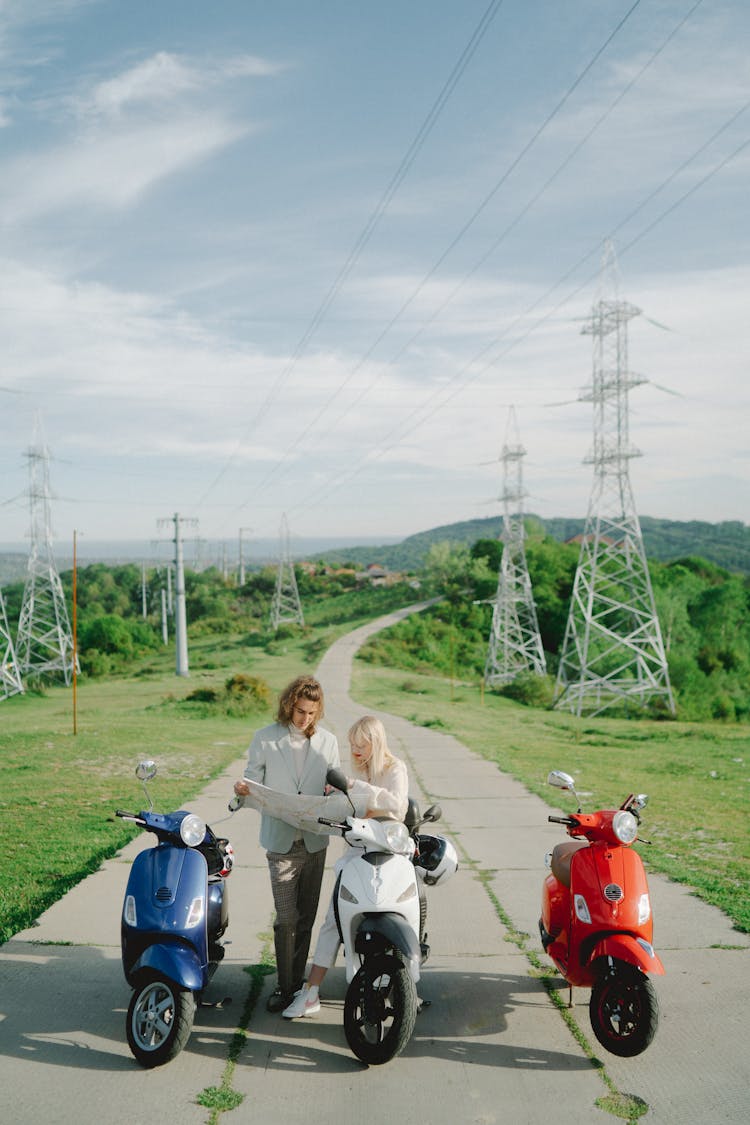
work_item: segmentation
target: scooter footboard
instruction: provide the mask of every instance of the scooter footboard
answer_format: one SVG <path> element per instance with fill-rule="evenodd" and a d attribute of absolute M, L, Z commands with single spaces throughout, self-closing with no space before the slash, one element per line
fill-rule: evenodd
<path fill-rule="evenodd" d="M 664 975 L 665 971 L 662 962 L 648 941 L 630 934 L 621 932 L 598 936 L 590 952 L 590 962 L 593 966 L 601 958 L 611 958 L 632 964 L 646 973 Z M 584 949 L 582 945 L 580 956 L 584 957 Z"/>
<path fill-rule="evenodd" d="M 421 951 L 418 938 L 411 927 L 406 924 L 404 918 L 396 913 L 383 912 L 367 915 L 363 918 L 358 928 L 355 941 L 355 952 L 361 956 L 367 956 L 393 948 L 399 951 L 412 979 L 415 983 L 419 981 L 420 975 Z"/>
<path fill-rule="evenodd" d="M 194 950 L 187 946 L 179 943 L 157 943 L 148 946 L 129 970 L 127 978 L 132 987 L 136 987 L 140 979 L 146 974 L 162 976 L 172 981 L 179 986 L 193 992 L 200 991 L 207 985 L 207 966 L 202 966 Z"/>

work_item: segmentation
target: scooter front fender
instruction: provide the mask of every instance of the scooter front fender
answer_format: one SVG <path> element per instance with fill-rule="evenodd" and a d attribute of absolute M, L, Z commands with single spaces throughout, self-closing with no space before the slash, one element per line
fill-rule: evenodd
<path fill-rule="evenodd" d="M 364 956 L 377 951 L 379 945 L 395 947 L 400 953 L 411 977 L 416 984 L 420 978 L 421 951 L 417 936 L 402 916 L 394 912 L 384 912 L 365 916 L 358 927 L 355 942 L 355 950 L 359 955 Z"/>
<path fill-rule="evenodd" d="M 183 943 L 155 943 L 145 948 L 128 973 L 128 982 L 135 988 L 140 977 L 145 974 L 162 976 L 172 981 L 180 987 L 193 992 L 198 992 L 205 988 L 208 982 L 207 967 L 202 965 L 194 949 Z"/>
<path fill-rule="evenodd" d="M 603 958 L 610 958 L 626 962 L 640 968 L 643 972 L 659 975 L 665 975 L 665 970 L 660 959 L 649 942 L 628 933 L 612 933 L 601 937 L 593 946 L 590 956 L 590 964 L 594 964 Z"/>

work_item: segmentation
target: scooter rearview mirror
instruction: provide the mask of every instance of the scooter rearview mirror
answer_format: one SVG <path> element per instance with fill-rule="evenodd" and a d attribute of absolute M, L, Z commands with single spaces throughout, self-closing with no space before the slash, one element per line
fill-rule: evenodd
<path fill-rule="evenodd" d="M 338 768 L 332 767 L 327 770 L 326 778 L 327 784 L 344 793 L 348 792 L 348 780 L 345 774 Z"/>
<path fill-rule="evenodd" d="M 577 802 L 579 801 L 575 788 L 575 783 L 572 776 L 563 771 L 557 770 L 553 770 L 548 775 L 547 781 L 550 785 L 563 790 L 572 792 L 575 797 Z M 580 801 L 578 811 L 580 812 Z"/>
<path fill-rule="evenodd" d="M 553 770 L 548 774 L 547 783 L 559 789 L 575 791 L 574 784 L 574 780 L 571 775 L 559 770 Z"/>
<path fill-rule="evenodd" d="M 441 806 L 436 804 L 429 807 L 422 818 L 421 818 L 423 822 L 433 822 L 442 818 L 442 811 Z"/>
<path fill-rule="evenodd" d="M 327 772 L 326 777 L 327 784 L 345 794 L 353 813 L 356 813 L 355 806 L 349 794 L 349 786 L 348 779 L 341 769 L 334 767 L 330 767 Z"/>
<path fill-rule="evenodd" d="M 144 791 L 149 802 L 149 807 L 153 810 L 153 802 L 147 789 L 146 782 L 152 780 L 157 772 L 157 768 L 156 763 L 152 760 L 142 760 L 137 766 L 135 771 L 136 775 L 143 785 Z"/>

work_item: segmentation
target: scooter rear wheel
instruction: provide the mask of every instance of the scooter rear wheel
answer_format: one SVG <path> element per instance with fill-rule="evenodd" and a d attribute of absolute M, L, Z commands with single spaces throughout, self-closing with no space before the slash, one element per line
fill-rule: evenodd
<path fill-rule="evenodd" d="M 377 1065 L 385 1063 L 400 1053 L 408 1042 L 414 1029 L 418 1007 L 418 1001 L 415 984 L 406 968 L 396 956 L 382 956 L 367 959 L 355 975 L 347 991 L 344 1007 L 344 1028 L 347 1041 L 355 1056 L 366 1064 Z"/>
<path fill-rule="evenodd" d="M 649 978 L 634 966 L 621 962 L 615 962 L 614 968 L 597 980 L 593 987 L 589 1005 L 592 1028 L 599 1043 L 611 1053 L 621 1057 L 633 1057 L 644 1051 L 651 1042 L 657 1029 L 659 1013 L 657 995 Z"/>
<path fill-rule="evenodd" d="M 126 1019 L 126 1033 L 129 1046 L 136 1060 L 145 1068 L 152 1068 L 170 1061 L 183 1049 L 191 1033 L 195 1011 L 195 999 L 192 992 L 179 988 L 171 981 L 161 978 L 153 978 L 135 990 L 131 998 Z"/>

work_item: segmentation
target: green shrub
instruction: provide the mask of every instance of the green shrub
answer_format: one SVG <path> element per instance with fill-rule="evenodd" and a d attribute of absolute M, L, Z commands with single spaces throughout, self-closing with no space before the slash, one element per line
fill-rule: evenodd
<path fill-rule="evenodd" d="M 241 702 L 254 709 L 259 709 L 269 707 L 271 702 L 271 691 L 267 682 L 262 678 L 242 673 L 238 673 L 229 678 L 225 684 L 225 690 L 228 697 L 234 702 Z"/>
<path fill-rule="evenodd" d="M 186 702 L 211 703 L 216 703 L 219 698 L 219 694 L 215 689 L 202 687 L 194 690 L 186 696 Z"/>
<path fill-rule="evenodd" d="M 197 687 L 179 702 L 183 704 L 189 704 L 195 708 L 195 713 L 206 717 L 220 715 L 240 717 L 268 710 L 271 704 L 271 689 L 264 679 L 242 673 L 237 673 L 229 678 L 221 688 L 205 687 Z"/>
<path fill-rule="evenodd" d="M 423 690 L 419 683 L 412 679 L 406 679 L 401 684 L 399 690 L 405 693 L 416 694 L 422 694 Z"/>
<path fill-rule="evenodd" d="M 733 721 L 737 718 L 733 700 L 730 695 L 725 692 L 721 692 L 715 696 L 712 702 L 712 717 L 719 720 L 728 721 Z"/>
<path fill-rule="evenodd" d="M 523 704 L 540 708 L 551 708 L 554 696 L 554 680 L 549 676 L 536 674 L 532 672 L 522 672 L 511 682 L 501 688 L 501 694 Z"/>
<path fill-rule="evenodd" d="M 85 674 L 94 678 L 106 676 L 110 674 L 113 670 L 115 662 L 111 655 L 100 651 L 96 648 L 92 648 L 80 653 L 79 660 L 81 671 Z"/>
<path fill-rule="evenodd" d="M 188 634 L 192 637 L 209 636 L 226 634 L 230 626 L 227 616 L 210 616 L 191 621 Z"/>

